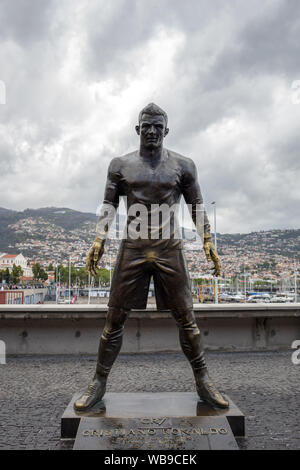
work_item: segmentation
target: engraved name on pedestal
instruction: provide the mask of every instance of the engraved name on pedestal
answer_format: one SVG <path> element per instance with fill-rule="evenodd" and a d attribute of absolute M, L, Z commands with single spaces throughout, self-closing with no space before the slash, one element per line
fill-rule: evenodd
<path fill-rule="evenodd" d="M 104 449 L 108 450 L 135 449 L 157 450 L 214 449 L 237 449 L 237 445 L 229 425 L 226 418 L 218 417 L 205 417 L 175 418 L 165 417 L 157 418 L 146 417 L 144 418 L 129 418 L 125 419 L 113 418 L 82 418 L 75 441 L 74 449 Z"/>

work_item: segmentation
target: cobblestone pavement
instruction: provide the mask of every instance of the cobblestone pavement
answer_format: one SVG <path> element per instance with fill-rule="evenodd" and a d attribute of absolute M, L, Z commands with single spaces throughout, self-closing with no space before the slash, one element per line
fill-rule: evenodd
<path fill-rule="evenodd" d="M 6 365 L 0 365 L 1 386 L 0 395 L 0 449 L 60 449 L 60 418 L 73 393 L 85 386 L 92 377 L 95 365 L 95 357 L 57 356 L 9 357 Z M 227 393 L 246 415 L 246 437 L 238 441 L 241 449 L 300 449 L 299 419 L 300 415 L 300 367 L 291 363 L 291 352 L 267 352 L 237 353 L 206 353 L 211 374 L 219 388 Z M 141 354 L 139 355 L 120 355 L 111 373 L 107 391 L 137 392 L 142 391 L 152 392 L 167 391 L 195 391 L 191 370 L 182 354 Z"/>

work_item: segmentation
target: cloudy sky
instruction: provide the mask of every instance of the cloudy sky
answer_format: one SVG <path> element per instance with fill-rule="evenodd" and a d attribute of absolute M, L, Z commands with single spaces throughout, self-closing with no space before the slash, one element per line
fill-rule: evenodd
<path fill-rule="evenodd" d="M 299 150 L 300 96 L 298 86 L 300 82 L 300 2 L 296 0 L 185 0 L 0 0 L 0 103 L 4 102 L 4 84 L 6 89 L 6 104 L 0 104 L 0 206 L 18 210 L 49 206 L 67 207 L 94 212 L 102 197 L 108 164 L 110 159 L 138 148 L 138 139 L 134 130 L 138 113 L 143 106 L 153 100 L 168 112 L 170 132 L 166 140 L 166 147 L 193 158 L 197 165 L 201 187 L 209 214 L 211 210 L 210 202 L 216 199 L 218 207 L 218 232 L 243 232 L 275 228 L 300 228 L 300 154 Z"/>

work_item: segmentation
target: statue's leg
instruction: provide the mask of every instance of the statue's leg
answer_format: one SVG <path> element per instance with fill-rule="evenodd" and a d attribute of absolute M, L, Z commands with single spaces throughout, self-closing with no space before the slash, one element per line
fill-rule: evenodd
<path fill-rule="evenodd" d="M 124 325 L 130 311 L 117 307 L 109 307 L 105 325 L 100 341 L 98 352 L 98 358 L 95 376 L 95 378 L 107 377 L 114 362 L 120 351 L 122 344 Z"/>
<path fill-rule="evenodd" d="M 172 313 L 179 328 L 179 333 L 180 343 L 183 351 L 190 363 L 195 377 L 197 391 L 200 398 L 213 406 L 227 408 L 229 405 L 228 401 L 220 394 L 214 385 L 208 373 L 205 356 L 202 338 L 200 331 L 196 323 L 193 310 L 184 310 L 180 312 L 176 309 L 172 309 Z"/>
<path fill-rule="evenodd" d="M 116 358 L 121 348 L 122 342 L 124 324 L 131 308 L 146 308 L 148 290 L 151 274 L 149 270 L 148 261 L 142 251 L 131 248 L 127 249 L 123 239 L 118 255 L 113 275 L 111 286 L 108 311 L 105 326 L 100 341 L 98 352 L 98 358 L 95 375 L 93 380 L 81 397 L 75 402 L 74 407 L 77 410 L 83 411 L 91 407 L 96 403 L 101 400 L 105 393 L 107 377 Z"/>
<path fill-rule="evenodd" d="M 193 302 L 188 271 L 183 251 L 179 249 L 161 251 L 155 263 L 154 281 L 156 289 L 156 293 L 158 308 L 164 307 L 171 310 L 173 316 L 179 328 L 179 334 L 181 346 L 184 353 L 192 367 L 195 378 L 197 391 L 201 399 L 207 402 L 211 405 L 225 408 L 228 407 L 228 402 L 217 390 L 208 374 L 200 331 L 196 323 L 193 308 Z"/>
<path fill-rule="evenodd" d="M 78 411 L 84 411 L 91 407 L 102 399 L 105 393 L 107 378 L 113 364 L 118 355 L 121 348 L 123 335 L 124 324 L 130 310 L 119 308 L 110 307 L 108 312 L 104 329 L 100 341 L 98 352 L 98 358 L 95 375 L 93 380 L 81 397 L 74 403 L 74 408 Z"/>

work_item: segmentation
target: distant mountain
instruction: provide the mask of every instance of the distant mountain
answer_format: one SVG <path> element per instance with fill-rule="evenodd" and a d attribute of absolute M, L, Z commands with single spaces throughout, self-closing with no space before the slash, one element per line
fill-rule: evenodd
<path fill-rule="evenodd" d="M 0 251 L 5 252 L 9 252 L 16 251 L 11 248 L 17 243 L 22 242 L 27 238 L 27 234 L 11 226 L 21 221 L 25 221 L 31 219 L 35 220 L 42 219 L 45 223 L 52 224 L 65 230 L 70 231 L 80 227 L 87 222 L 95 224 L 97 218 L 95 214 L 82 212 L 66 208 L 46 207 L 48 208 L 32 209 L 27 209 L 23 211 L 16 211 L 3 208 L 0 208 Z"/>
<path fill-rule="evenodd" d="M 0 207 L 0 216 L 3 216 L 16 213 L 16 211 Z"/>
<path fill-rule="evenodd" d="M 21 214 L 23 219 L 29 217 L 33 218 L 40 217 L 49 223 L 54 224 L 66 230 L 73 230 L 77 228 L 86 222 L 90 222 L 95 223 L 97 219 L 96 215 L 92 213 L 86 213 L 74 210 L 67 208 L 60 208 L 51 207 L 47 208 L 42 208 L 34 210 L 32 209 L 28 209 L 24 210 Z"/>
<path fill-rule="evenodd" d="M 238 233 L 236 234 L 221 234 L 218 238 L 220 237 L 220 247 L 230 247 L 236 250 L 236 252 L 260 252 L 263 256 L 264 254 L 271 255 L 279 255 L 291 258 L 295 257 L 299 260 L 300 252 L 300 229 L 285 229 L 283 230 L 276 229 L 272 230 L 254 232 L 243 234 Z"/>

